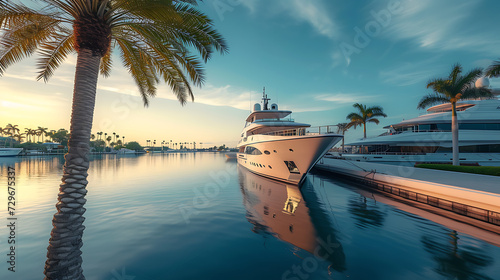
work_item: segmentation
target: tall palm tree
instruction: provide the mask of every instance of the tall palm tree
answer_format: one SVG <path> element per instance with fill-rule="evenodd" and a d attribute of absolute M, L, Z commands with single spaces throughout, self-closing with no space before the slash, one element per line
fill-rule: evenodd
<path fill-rule="evenodd" d="M 347 129 L 354 127 L 355 130 L 357 126 L 363 126 L 363 134 L 366 139 L 366 123 L 371 122 L 378 124 L 380 121 L 375 117 L 387 117 L 387 115 L 383 112 L 383 108 L 379 106 L 368 107 L 358 103 L 356 103 L 352 106 L 358 110 L 358 112 L 349 113 L 346 119 L 350 121 L 347 126 Z"/>
<path fill-rule="evenodd" d="M 346 131 L 347 131 L 349 127 L 347 126 L 350 124 L 346 123 L 339 123 L 335 126 L 337 126 L 337 132 L 338 134 L 342 134 L 344 136 Z M 341 145 L 342 149 L 342 152 L 344 152 L 344 138 L 343 136 Z"/>
<path fill-rule="evenodd" d="M 500 77 L 500 60 L 496 60 L 498 61 L 494 61 L 492 65 L 489 66 L 486 70 L 486 71 L 485 75 L 489 77 Z"/>
<path fill-rule="evenodd" d="M 458 125 L 456 103 L 460 100 L 483 98 L 491 98 L 494 96 L 488 88 L 476 88 L 474 85 L 475 81 L 482 75 L 482 68 L 477 68 L 473 69 L 464 75 L 462 75 L 462 67 L 459 63 L 452 67 L 452 70 L 448 77 L 444 78 L 436 78 L 429 81 L 427 88 L 431 88 L 434 92 L 423 97 L 416 108 L 423 109 L 436 104 L 447 103 L 451 103 L 452 115 L 452 135 L 453 165 L 459 165 L 459 152 Z"/>
<path fill-rule="evenodd" d="M 111 51 L 117 48 L 126 67 L 137 85 L 145 105 L 149 103 L 149 97 L 154 97 L 160 78 L 167 83 L 182 105 L 190 98 L 194 99 L 190 81 L 196 86 L 201 86 L 204 81 L 203 61 L 206 62 L 214 51 L 227 52 L 227 47 L 223 37 L 213 28 L 213 22 L 196 8 L 197 0 L 140 0 L 136 1 L 120 0 L 41 0 L 42 6 L 37 10 L 18 2 L 0 1 L 0 76 L 12 64 L 38 50 L 40 55 L 38 79 L 48 80 L 69 54 L 76 52 L 77 58 L 70 131 L 63 178 L 58 199 L 57 212 L 54 216 L 53 225 L 45 270 L 46 279 L 84 279 L 81 263 L 81 252 L 83 229 L 83 218 L 89 161 L 88 156 L 98 74 L 106 76 L 110 74 L 112 58 Z M 192 54 L 192 50 L 198 52 L 202 59 Z"/>

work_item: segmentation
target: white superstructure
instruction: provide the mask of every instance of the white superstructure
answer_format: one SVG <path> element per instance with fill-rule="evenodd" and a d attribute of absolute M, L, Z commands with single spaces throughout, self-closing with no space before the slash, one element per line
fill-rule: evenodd
<path fill-rule="evenodd" d="M 343 157 L 353 160 L 392 163 L 407 163 L 411 165 L 417 162 L 448 163 L 452 161 L 451 105 L 452 104 L 441 104 L 428 109 L 427 114 L 385 127 L 389 131 L 377 137 L 364 139 L 345 144 L 352 147 L 352 154 L 342 154 Z M 457 103 L 459 130 L 460 163 L 487 166 L 500 166 L 500 99 L 487 99 L 485 100 L 465 100 Z M 494 90 L 494 94 L 498 94 L 498 90 Z"/>
<path fill-rule="evenodd" d="M 340 140 L 343 136 L 331 132 L 335 126 L 327 127 L 311 128 L 309 124 L 297 123 L 288 116 L 293 112 L 284 110 L 279 110 L 277 104 L 272 104 L 269 109 L 267 96 L 264 92 L 263 99 L 263 109 L 259 104 L 255 104 L 253 112 L 248 116 L 238 145 L 239 151 L 237 155 L 238 163 L 255 173 L 275 179 L 296 184 L 301 182 L 309 171 L 324 154 Z"/>

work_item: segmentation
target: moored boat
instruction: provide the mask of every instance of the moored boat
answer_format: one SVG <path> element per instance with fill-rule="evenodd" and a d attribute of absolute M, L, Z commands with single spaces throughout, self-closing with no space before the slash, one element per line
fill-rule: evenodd
<path fill-rule="evenodd" d="M 271 178 L 295 184 L 299 184 L 310 170 L 325 153 L 344 137 L 333 132 L 337 126 L 312 127 L 308 124 L 298 123 L 287 117 L 293 112 L 286 110 L 279 110 L 277 104 L 273 104 L 269 107 L 268 103 L 269 99 L 264 91 L 263 98 L 263 106 L 262 111 L 259 103 L 255 104 L 253 112 L 246 118 L 246 124 L 241 134 L 241 138 L 237 146 L 239 150 L 237 156 L 238 163 L 253 172 Z"/>

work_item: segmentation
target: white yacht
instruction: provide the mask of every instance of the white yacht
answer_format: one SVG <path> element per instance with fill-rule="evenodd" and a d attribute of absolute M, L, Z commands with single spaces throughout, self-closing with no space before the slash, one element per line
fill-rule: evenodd
<path fill-rule="evenodd" d="M 22 148 L 0 148 L 0 157 L 2 157 L 17 156 L 22 150 Z"/>
<path fill-rule="evenodd" d="M 428 109 L 427 114 L 385 127 L 389 131 L 376 137 L 364 139 L 345 144 L 352 148 L 352 154 L 342 154 L 343 158 L 361 161 L 366 161 L 383 163 L 413 165 L 418 162 L 435 163 L 451 163 L 452 157 L 451 108 L 451 104 L 441 104 Z M 461 164 L 488 166 L 500 166 L 500 100 L 497 98 L 481 100 L 465 100 L 457 103 L 457 113 L 459 125 L 459 156 Z M 498 97 L 500 93 L 499 89 L 492 92 Z"/>
<path fill-rule="evenodd" d="M 277 104 L 272 104 L 269 109 L 268 104 L 269 99 L 264 91 L 263 98 L 263 109 L 259 103 L 254 105 L 254 110 L 247 118 L 238 146 L 237 160 L 239 164 L 245 167 L 254 173 L 290 183 L 299 184 L 308 172 L 324 154 L 344 136 L 332 133 L 336 126 L 328 126 L 313 128 L 308 124 L 298 123 L 287 117 L 293 112 L 285 110 L 279 110 Z"/>

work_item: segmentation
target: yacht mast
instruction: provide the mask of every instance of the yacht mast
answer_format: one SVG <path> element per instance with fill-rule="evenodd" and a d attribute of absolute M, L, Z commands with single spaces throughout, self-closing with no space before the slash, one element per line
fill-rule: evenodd
<path fill-rule="evenodd" d="M 269 110 L 268 105 L 268 101 L 271 99 L 267 98 L 267 94 L 265 92 L 265 86 L 263 89 L 263 110 Z"/>

